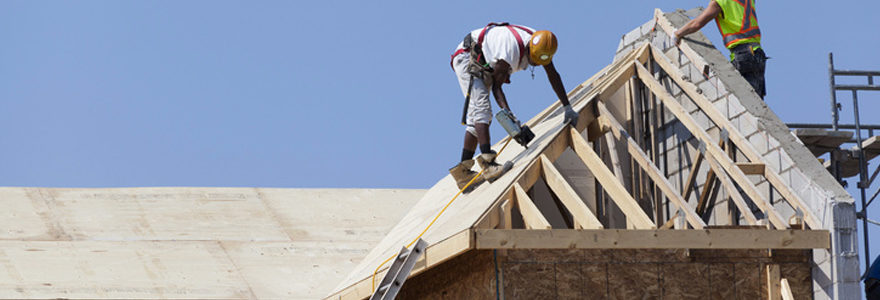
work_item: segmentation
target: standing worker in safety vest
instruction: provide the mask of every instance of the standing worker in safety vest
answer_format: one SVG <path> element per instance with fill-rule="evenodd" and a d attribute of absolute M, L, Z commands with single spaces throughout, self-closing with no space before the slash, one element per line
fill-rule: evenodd
<path fill-rule="evenodd" d="M 731 61 L 734 66 L 750 84 L 762 99 L 766 94 L 764 75 L 767 57 L 760 46 L 761 36 L 755 9 L 755 0 L 711 0 L 707 8 L 696 18 L 690 21 L 683 27 L 675 32 L 675 41 L 678 46 L 682 37 L 697 31 L 714 18 L 724 41 L 725 45 L 731 52 Z"/>
<path fill-rule="evenodd" d="M 557 49 L 557 41 L 555 35 L 549 31 L 536 31 L 528 27 L 503 23 L 491 23 L 485 27 L 471 31 L 458 46 L 452 57 L 451 64 L 466 100 L 462 123 L 467 126 L 460 163 L 449 170 L 461 190 L 478 174 L 470 169 L 474 164 L 473 156 L 479 143 L 481 155 L 476 159 L 483 169 L 482 178 L 474 179 L 473 187 L 485 180 L 494 181 L 512 166 L 509 162 L 502 166 L 495 162 L 496 153 L 490 148 L 489 126 L 492 121 L 492 111 L 489 97 L 490 89 L 498 105 L 519 126 L 519 122 L 512 114 L 501 85 L 510 82 L 510 75 L 517 71 L 524 70 L 531 66 L 543 66 L 552 87 L 565 111 L 565 122 L 575 125 L 579 116 L 571 107 L 560 77 L 551 60 Z"/>

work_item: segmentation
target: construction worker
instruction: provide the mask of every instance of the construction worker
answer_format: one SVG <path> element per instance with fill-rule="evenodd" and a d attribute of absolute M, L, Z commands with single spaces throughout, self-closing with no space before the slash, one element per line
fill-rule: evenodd
<path fill-rule="evenodd" d="M 549 31 L 536 31 L 528 27 L 503 23 L 491 23 L 485 27 L 476 29 L 467 34 L 452 56 L 451 64 L 466 100 L 462 123 L 466 126 L 464 142 L 460 163 L 449 170 L 461 190 L 478 174 L 471 170 L 474 163 L 473 157 L 479 143 L 481 154 L 476 159 L 483 169 L 483 177 L 474 180 L 473 187 L 485 180 L 493 181 L 499 177 L 513 165 L 509 162 L 502 166 L 495 162 L 496 153 L 490 148 L 489 127 L 492 121 L 492 109 L 488 98 L 491 91 L 499 107 L 503 110 L 511 111 L 502 88 L 503 83 L 510 83 L 510 75 L 531 66 L 543 66 L 553 90 L 564 108 L 565 122 L 576 125 L 578 114 L 572 109 L 560 77 L 552 62 L 552 58 L 557 48 L 557 41 L 555 35 Z M 521 126 L 514 116 L 514 121 Z"/>
<path fill-rule="evenodd" d="M 755 9 L 755 0 L 711 0 L 707 8 L 696 18 L 690 21 L 674 33 L 676 45 L 680 44 L 681 38 L 699 30 L 712 19 L 716 21 L 726 46 L 731 52 L 731 61 L 734 66 L 750 84 L 762 99 L 766 94 L 764 75 L 767 57 L 760 45 L 761 35 Z"/>

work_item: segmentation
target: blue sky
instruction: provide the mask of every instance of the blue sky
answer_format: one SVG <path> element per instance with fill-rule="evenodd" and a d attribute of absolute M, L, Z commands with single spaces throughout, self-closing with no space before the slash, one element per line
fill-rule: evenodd
<path fill-rule="evenodd" d="M 621 35 L 651 19 L 655 6 L 667 11 L 704 5 L 709 1 L 584 1 L 573 3 L 524 1 L 439 1 L 431 3 L 408 1 L 52 1 L 0 1 L 0 155 L 3 167 L 0 182 L 6 186 L 90 187 L 157 186 L 205 186 L 430 188 L 460 156 L 463 129 L 459 124 L 462 96 L 449 65 L 449 55 L 465 33 L 490 21 L 507 21 L 555 31 L 561 44 L 554 61 L 568 90 L 609 64 Z M 769 62 L 767 76 L 769 106 L 786 122 L 830 123 L 827 54 L 833 51 L 838 68 L 880 70 L 880 33 L 876 16 L 880 2 L 867 0 L 793 5 L 790 1 L 758 1 L 757 8 Z M 505 90 L 512 109 L 522 119 L 528 119 L 556 99 L 543 73 L 519 72 Z M 862 122 L 879 124 L 880 93 L 860 93 Z M 852 121 L 851 95 L 840 93 L 842 124 Z M 721 42 L 713 21 L 703 31 L 717 46 Z M 493 124 L 493 142 L 503 137 L 503 129 Z"/>

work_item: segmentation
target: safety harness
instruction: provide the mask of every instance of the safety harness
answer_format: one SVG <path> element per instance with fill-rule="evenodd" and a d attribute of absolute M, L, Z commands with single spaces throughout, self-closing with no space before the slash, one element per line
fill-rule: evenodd
<path fill-rule="evenodd" d="M 450 66 L 454 69 L 453 62 L 455 57 L 466 52 L 470 53 L 470 59 L 467 68 L 467 72 L 471 74 L 462 115 L 461 124 L 465 125 L 470 96 L 470 92 L 473 86 L 473 78 L 476 76 L 482 79 L 487 88 L 492 87 L 492 74 L 494 70 L 488 63 L 483 55 L 482 46 L 485 36 L 489 30 L 495 27 L 502 26 L 509 29 L 517 41 L 519 47 L 520 57 L 515 68 L 521 65 L 526 54 L 526 46 L 520 35 L 515 29 L 519 29 L 531 35 L 533 31 L 525 27 L 518 25 L 512 25 L 506 22 L 498 23 L 493 22 L 485 26 L 479 34 L 475 43 L 470 32 L 464 38 L 462 48 L 458 49 L 451 55 Z"/>

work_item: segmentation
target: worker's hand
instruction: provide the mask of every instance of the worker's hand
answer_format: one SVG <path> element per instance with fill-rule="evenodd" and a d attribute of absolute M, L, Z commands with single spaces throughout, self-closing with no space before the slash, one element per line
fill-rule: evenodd
<path fill-rule="evenodd" d="M 564 106 L 565 112 L 564 123 L 571 124 L 572 126 L 576 126 L 579 117 L 578 113 L 573 110 L 571 106 L 572 105 L 566 105 Z"/>
<path fill-rule="evenodd" d="M 675 45 L 678 46 L 679 46 L 681 42 L 681 38 L 682 39 L 679 32 L 677 31 L 673 34 Z"/>

